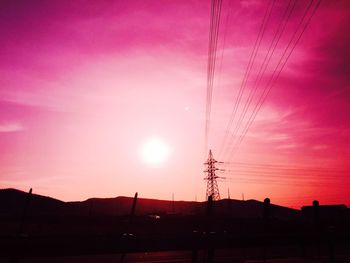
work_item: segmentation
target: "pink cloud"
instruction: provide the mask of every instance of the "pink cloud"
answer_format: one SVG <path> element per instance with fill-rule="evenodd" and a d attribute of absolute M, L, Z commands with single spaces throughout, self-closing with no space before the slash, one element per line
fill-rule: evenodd
<path fill-rule="evenodd" d="M 10 123 L 0 123 L 0 133 L 3 132 L 14 132 L 23 130 L 23 126 L 19 123 L 14 122 Z"/>

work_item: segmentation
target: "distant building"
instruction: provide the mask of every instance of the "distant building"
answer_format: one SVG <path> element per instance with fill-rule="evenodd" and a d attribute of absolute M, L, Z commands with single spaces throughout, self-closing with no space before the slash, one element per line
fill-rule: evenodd
<path fill-rule="evenodd" d="M 323 219 L 327 220 L 332 219 L 337 219 L 342 218 L 348 214 L 348 210 L 350 210 L 343 204 L 338 204 L 334 205 L 320 205 L 316 207 L 314 206 L 304 206 L 301 208 L 302 216 L 306 218 L 313 218 L 317 217 L 322 220 Z"/>

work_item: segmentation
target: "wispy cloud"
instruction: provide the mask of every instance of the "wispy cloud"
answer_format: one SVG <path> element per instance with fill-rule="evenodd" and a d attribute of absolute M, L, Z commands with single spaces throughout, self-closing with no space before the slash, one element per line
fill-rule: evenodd
<path fill-rule="evenodd" d="M 311 148 L 314 150 L 324 150 L 330 147 L 327 146 L 329 145 L 316 145 Z"/>
<path fill-rule="evenodd" d="M 284 145 L 280 145 L 275 148 L 277 149 L 293 149 L 298 147 L 301 145 L 295 144 L 282 144 Z"/>
<path fill-rule="evenodd" d="M 0 133 L 15 132 L 20 131 L 24 129 L 22 125 L 22 124 L 15 122 L 11 122 L 13 123 L 0 123 Z"/>

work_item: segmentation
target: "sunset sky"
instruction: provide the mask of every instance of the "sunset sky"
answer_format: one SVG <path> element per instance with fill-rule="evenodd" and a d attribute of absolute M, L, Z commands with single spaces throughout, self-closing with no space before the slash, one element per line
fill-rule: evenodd
<path fill-rule="evenodd" d="M 177 200 L 204 200 L 206 187 L 204 179 L 204 139 L 210 10 L 210 0 L 159 0 L 101 1 L 89 0 L 31 1 L 3 0 L 0 6 L 0 188 L 15 188 L 27 191 L 32 187 L 34 192 L 64 200 L 83 200 L 90 197 L 132 196 L 137 190 L 140 197 L 166 199 L 171 199 L 173 191 Z M 313 16 L 242 142 L 233 154 L 222 154 L 222 143 L 244 74 L 266 10 L 271 2 L 264 0 L 250 0 L 232 1 L 224 0 L 222 6 L 212 104 L 209 143 L 216 159 L 226 162 L 219 167 L 226 170 L 219 175 L 227 178 L 219 181 L 222 198 L 227 198 L 228 187 L 231 197 L 262 200 L 268 196 L 273 203 L 299 208 L 317 199 L 322 203 L 339 203 L 350 204 L 350 11 L 350 0 L 323 0 Z M 237 112 L 241 114 L 246 100 L 262 62 L 289 2 L 275 1 L 253 68 Z M 310 2 L 313 9 L 318 1 L 297 0 L 279 43 L 252 102 L 254 104 L 298 25 Z M 231 133 L 237 123 L 236 118 Z"/>

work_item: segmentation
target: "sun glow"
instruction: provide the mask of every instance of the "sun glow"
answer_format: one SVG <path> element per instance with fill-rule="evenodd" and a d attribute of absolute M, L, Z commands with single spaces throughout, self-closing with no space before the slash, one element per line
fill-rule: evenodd
<path fill-rule="evenodd" d="M 170 155 L 170 148 L 162 139 L 158 138 L 153 138 L 149 139 L 142 145 L 141 150 L 141 157 L 142 159 L 145 163 L 155 165 L 164 163 L 169 157 Z"/>

